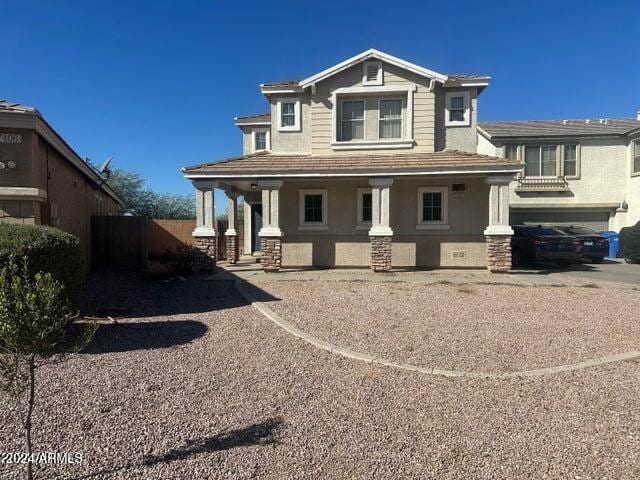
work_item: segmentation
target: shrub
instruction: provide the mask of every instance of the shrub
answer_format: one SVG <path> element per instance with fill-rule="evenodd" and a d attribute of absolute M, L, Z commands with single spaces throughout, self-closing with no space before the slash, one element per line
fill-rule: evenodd
<path fill-rule="evenodd" d="M 8 264 L 11 257 L 20 258 L 24 256 L 27 260 L 27 268 L 34 277 L 37 272 L 50 273 L 53 279 L 61 283 L 65 290 L 65 296 L 69 303 L 70 308 L 75 310 L 78 306 L 84 285 L 84 263 L 79 241 L 76 237 L 55 228 L 40 226 L 4 224 L 0 223 L 0 269 Z"/>
<path fill-rule="evenodd" d="M 176 248 L 176 251 L 168 250 L 162 255 L 161 264 L 165 266 L 171 275 L 185 275 L 190 274 L 194 267 L 196 251 L 195 247 L 187 245 L 183 245 Z"/>

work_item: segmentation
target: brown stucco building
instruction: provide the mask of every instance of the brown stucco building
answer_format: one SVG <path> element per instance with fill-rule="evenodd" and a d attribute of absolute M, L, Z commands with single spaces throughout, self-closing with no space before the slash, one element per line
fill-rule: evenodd
<path fill-rule="evenodd" d="M 79 237 L 88 267 L 91 259 L 91 215 L 118 215 L 123 202 L 108 185 L 104 185 L 96 173 L 65 141 L 47 122 L 36 108 L 0 100 L 0 222 L 54 226 Z"/>

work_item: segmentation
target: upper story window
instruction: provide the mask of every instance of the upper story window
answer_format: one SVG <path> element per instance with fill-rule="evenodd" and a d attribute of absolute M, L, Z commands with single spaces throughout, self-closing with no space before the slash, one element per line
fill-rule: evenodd
<path fill-rule="evenodd" d="M 576 177 L 578 174 L 577 154 L 578 146 L 576 145 L 564 145 L 563 158 L 563 165 L 562 174 L 566 177 Z"/>
<path fill-rule="evenodd" d="M 546 145 L 544 146 L 525 146 L 525 176 L 556 176 L 557 172 L 556 167 L 556 157 L 557 149 L 556 145 Z"/>
<path fill-rule="evenodd" d="M 301 189 L 299 192 L 299 229 L 303 230 L 320 229 L 328 229 L 327 214 L 327 190 L 321 189 Z"/>
<path fill-rule="evenodd" d="M 402 138 L 402 100 L 398 99 L 391 100 L 379 100 L 379 138 Z"/>
<path fill-rule="evenodd" d="M 445 96 L 445 126 L 470 126 L 470 92 L 462 91 L 460 92 L 447 92 Z"/>
<path fill-rule="evenodd" d="M 350 100 L 341 102 L 341 141 L 348 141 L 356 139 L 364 139 L 364 118 L 365 102 L 362 100 Z"/>
<path fill-rule="evenodd" d="M 448 187 L 419 187 L 417 193 L 417 203 L 418 209 L 417 228 L 446 228 L 448 220 Z"/>
<path fill-rule="evenodd" d="M 300 100 L 297 98 L 281 98 L 277 100 L 277 108 L 278 130 L 281 131 L 300 131 Z"/>
<path fill-rule="evenodd" d="M 253 152 L 265 151 L 270 149 L 270 137 L 268 129 L 264 128 L 265 129 L 254 129 L 252 132 L 252 142 Z"/>
<path fill-rule="evenodd" d="M 382 85 L 383 81 L 382 62 L 378 61 L 364 61 L 363 64 L 363 76 L 362 85 Z"/>
<path fill-rule="evenodd" d="M 503 155 L 505 159 L 513 161 L 517 161 L 518 159 L 518 146 L 516 145 L 505 145 L 504 148 L 504 155 Z"/>
<path fill-rule="evenodd" d="M 633 173 L 640 173 L 640 139 L 638 139 L 633 142 Z"/>

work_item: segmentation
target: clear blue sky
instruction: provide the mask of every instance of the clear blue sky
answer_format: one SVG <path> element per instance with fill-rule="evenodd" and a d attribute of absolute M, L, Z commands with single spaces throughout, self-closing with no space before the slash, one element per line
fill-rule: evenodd
<path fill-rule="evenodd" d="M 191 185 L 180 177 L 179 167 L 241 153 L 241 133 L 232 123 L 233 116 L 265 111 L 266 105 L 257 87 L 260 82 L 303 78 L 372 47 L 440 72 L 491 74 L 493 82 L 480 98 L 479 115 L 482 120 L 631 116 L 640 108 L 639 1 L 541 1 L 461 2 L 321 1 L 317 2 L 120 0 L 90 1 L 3 1 L 1 98 L 36 106 L 80 155 L 98 162 L 113 154 L 116 167 L 142 172 L 153 189 L 178 193 L 192 193 Z"/>

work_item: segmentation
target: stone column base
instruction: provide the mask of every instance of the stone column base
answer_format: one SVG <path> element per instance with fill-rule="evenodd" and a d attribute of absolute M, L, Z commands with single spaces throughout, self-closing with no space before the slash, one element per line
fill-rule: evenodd
<path fill-rule="evenodd" d="M 204 237 L 200 236 L 195 238 L 195 247 L 199 252 L 195 255 L 194 264 L 194 269 L 198 271 L 211 271 L 216 267 L 217 253 L 217 237 Z"/>
<path fill-rule="evenodd" d="M 281 241 L 281 237 L 260 237 L 261 247 L 261 254 L 260 261 L 264 271 L 267 272 L 278 272 L 281 267 L 282 254 Z"/>
<path fill-rule="evenodd" d="M 391 270 L 391 256 L 392 236 L 370 236 L 371 252 L 371 267 L 374 272 L 387 272 Z"/>
<path fill-rule="evenodd" d="M 226 258 L 228 264 L 237 264 L 239 257 L 239 240 L 238 235 L 226 235 Z"/>
<path fill-rule="evenodd" d="M 490 272 L 495 273 L 502 273 L 507 272 L 512 268 L 511 245 L 511 235 L 486 235 L 487 247 L 487 267 Z"/>

